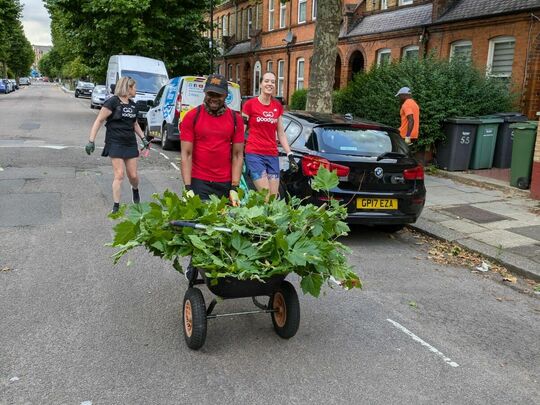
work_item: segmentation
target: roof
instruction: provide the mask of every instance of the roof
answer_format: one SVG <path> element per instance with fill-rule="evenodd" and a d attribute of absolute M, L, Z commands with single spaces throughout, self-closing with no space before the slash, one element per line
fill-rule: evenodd
<path fill-rule="evenodd" d="M 362 35 L 366 35 L 378 33 L 396 31 L 404 29 L 419 27 L 431 23 L 432 15 L 432 3 L 417 6 L 401 8 L 394 10 L 375 14 L 364 17 L 349 33 L 341 32 L 339 37 L 348 37 Z"/>
<path fill-rule="evenodd" d="M 325 125 L 357 125 L 371 127 L 388 128 L 386 125 L 363 119 L 356 118 L 351 116 L 351 119 L 347 119 L 345 115 L 325 113 L 321 113 L 298 110 L 291 111 L 287 111 L 283 114 L 288 115 L 302 121 L 304 125 L 311 124 L 312 126 Z"/>
<path fill-rule="evenodd" d="M 465 19 L 481 17 L 486 17 L 494 15 L 540 8 L 540 0 L 458 0 L 454 6 L 452 7 L 440 18 L 435 22 L 446 22 Z"/>
<path fill-rule="evenodd" d="M 228 52 L 226 52 L 224 56 L 230 56 L 239 54 L 243 54 L 252 51 L 251 46 L 251 42 L 249 41 L 245 41 L 247 42 L 243 42 L 235 44 Z"/>

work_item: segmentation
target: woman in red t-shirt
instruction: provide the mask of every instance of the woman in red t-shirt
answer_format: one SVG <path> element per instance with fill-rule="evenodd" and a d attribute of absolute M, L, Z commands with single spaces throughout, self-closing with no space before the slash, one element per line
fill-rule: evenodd
<path fill-rule="evenodd" d="M 246 143 L 245 152 L 245 161 L 251 177 L 258 191 L 266 188 L 272 194 L 278 195 L 280 174 L 277 143 L 277 139 L 289 157 L 289 168 L 293 171 L 298 170 L 298 166 L 293 157 L 284 129 L 282 119 L 283 107 L 279 101 L 272 97 L 276 87 L 276 78 L 273 73 L 267 72 L 262 77 L 260 83 L 260 95 L 247 101 L 243 108 L 243 114 L 247 116 L 249 133 Z"/>

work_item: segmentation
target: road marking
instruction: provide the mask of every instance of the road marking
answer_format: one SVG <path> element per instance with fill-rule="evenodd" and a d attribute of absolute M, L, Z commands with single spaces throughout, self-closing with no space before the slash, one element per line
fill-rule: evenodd
<path fill-rule="evenodd" d="M 168 160 L 170 160 L 168 156 L 165 154 L 161 152 L 159 152 L 159 154 Z"/>
<path fill-rule="evenodd" d="M 177 171 L 181 171 L 180 170 L 177 165 L 174 164 L 176 163 L 170 162 L 170 163 Z"/>
<path fill-rule="evenodd" d="M 459 367 L 459 365 L 446 356 L 436 348 L 429 344 L 397 322 L 387 318 L 387 321 L 393 324 L 397 328 L 409 336 L 414 340 L 424 346 L 428 348 L 428 350 L 442 358 L 446 363 L 452 367 Z"/>

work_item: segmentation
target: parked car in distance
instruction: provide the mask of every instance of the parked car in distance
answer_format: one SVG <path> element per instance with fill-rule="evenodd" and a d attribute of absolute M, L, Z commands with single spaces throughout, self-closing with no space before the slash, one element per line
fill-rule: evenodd
<path fill-rule="evenodd" d="M 187 112 L 203 103 L 204 99 L 204 88 L 206 76 L 179 76 L 169 80 L 166 85 L 161 88 L 153 101 L 152 106 L 146 114 L 146 125 L 145 132 L 147 140 L 151 140 L 155 138 L 160 139 L 162 148 L 166 150 L 172 148 L 174 144 L 179 145 L 179 124 Z M 240 111 L 241 105 L 241 101 L 240 88 L 238 84 L 232 82 L 228 82 L 228 95 L 225 101 L 228 107 L 236 111 Z"/>
<path fill-rule="evenodd" d="M 5 86 L 5 94 L 10 93 L 13 91 L 14 91 L 13 84 L 9 79 L 1 79 L 3 82 Z"/>
<path fill-rule="evenodd" d="M 0 79 L 0 93 L 5 94 L 9 93 L 8 92 L 8 87 L 6 82 L 2 79 Z"/>
<path fill-rule="evenodd" d="M 31 83 L 29 78 L 27 77 L 20 77 L 19 80 L 19 86 L 28 85 L 32 84 Z"/>
<path fill-rule="evenodd" d="M 426 193 L 423 167 L 412 157 L 407 146 L 395 129 L 373 122 L 352 119 L 352 117 L 296 111 L 284 113 L 282 119 L 291 149 L 301 168 L 295 173 L 290 172 L 288 160 L 283 150 L 280 150 L 281 181 L 279 194 L 297 196 L 317 205 L 321 205 L 330 198 L 336 199 L 346 205 L 348 213 L 347 222 L 353 224 L 375 225 L 392 232 L 399 230 L 406 224 L 415 222 L 420 215 L 424 206 Z M 339 183 L 328 195 L 312 190 L 310 186 L 311 180 L 321 166 L 336 172 L 339 177 Z"/>
<path fill-rule="evenodd" d="M 90 97 L 92 93 L 93 87 L 94 89 L 94 84 L 92 83 L 82 81 L 78 81 L 76 85 L 74 96 L 77 98 L 81 96 L 86 96 Z"/>
<path fill-rule="evenodd" d="M 10 83 L 11 82 L 13 90 L 18 90 L 19 88 L 17 81 L 14 79 L 9 79 Z"/>
<path fill-rule="evenodd" d="M 91 96 L 90 107 L 91 109 L 96 108 L 101 108 L 106 98 L 107 94 L 106 87 L 103 85 L 98 85 L 93 88 L 93 90 Z"/>

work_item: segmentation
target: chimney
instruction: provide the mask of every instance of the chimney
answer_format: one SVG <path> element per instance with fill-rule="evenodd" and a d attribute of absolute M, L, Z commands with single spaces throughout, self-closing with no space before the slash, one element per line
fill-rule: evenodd
<path fill-rule="evenodd" d="M 437 21 L 440 18 L 448 11 L 455 6 L 458 1 L 460 0 L 433 0 L 432 19 L 433 22 Z"/>

